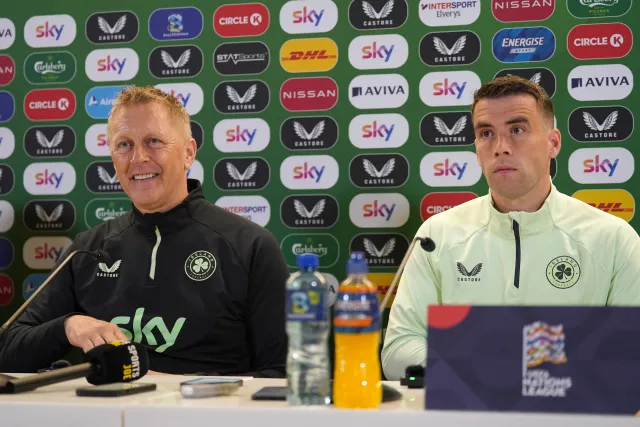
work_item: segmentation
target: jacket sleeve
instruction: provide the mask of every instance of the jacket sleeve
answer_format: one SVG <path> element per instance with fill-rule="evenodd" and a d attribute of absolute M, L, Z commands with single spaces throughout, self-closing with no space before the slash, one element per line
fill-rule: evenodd
<path fill-rule="evenodd" d="M 289 276 L 289 271 L 283 254 L 275 238 L 270 234 L 260 237 L 255 244 L 249 272 L 249 287 L 247 303 L 247 325 L 252 372 L 246 374 L 258 377 L 284 378 L 286 370 L 287 338 L 285 327 L 285 297 L 286 281 Z"/>
<path fill-rule="evenodd" d="M 399 380 L 404 374 L 406 367 L 410 365 L 419 365 L 426 366 L 427 337 L 426 330 L 427 305 L 441 304 L 441 283 L 434 265 L 438 265 L 434 259 L 439 248 L 429 254 L 416 244 L 406 264 L 397 289 L 397 293 L 391 309 L 382 351 L 382 365 L 385 376 L 388 380 Z M 429 237 L 430 224 L 426 221 L 415 236 Z"/>
<path fill-rule="evenodd" d="M 0 338 L 0 372 L 28 373 L 35 372 L 39 369 L 49 367 L 51 363 L 65 356 L 71 348 L 64 330 L 64 320 L 77 309 L 73 289 L 73 275 L 70 261 L 35 299 L 20 317 L 5 332 Z M 76 248 L 73 243 L 61 257 L 56 267 Z"/>
<path fill-rule="evenodd" d="M 613 271 L 608 298 L 607 305 L 612 306 L 640 306 L 640 238 L 636 232 L 628 223 L 624 222 L 617 230 L 615 242 L 615 251 Z"/>

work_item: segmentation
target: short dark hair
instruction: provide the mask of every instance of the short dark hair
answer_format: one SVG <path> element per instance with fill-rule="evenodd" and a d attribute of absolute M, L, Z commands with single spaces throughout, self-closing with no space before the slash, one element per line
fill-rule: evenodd
<path fill-rule="evenodd" d="M 519 76 L 511 75 L 497 78 L 482 85 L 474 94 L 474 98 L 471 111 L 473 115 L 477 103 L 482 99 L 494 99 L 509 96 L 524 94 L 528 94 L 534 97 L 543 116 L 550 120 L 552 127 L 554 116 L 554 107 L 552 102 L 546 91 L 539 85 L 529 80 Z"/>

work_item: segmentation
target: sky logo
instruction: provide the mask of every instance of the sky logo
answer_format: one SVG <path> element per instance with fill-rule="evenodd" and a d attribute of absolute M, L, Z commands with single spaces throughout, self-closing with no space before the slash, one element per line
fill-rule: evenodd
<path fill-rule="evenodd" d="M 137 75 L 139 68 L 139 59 L 137 54 L 133 49 L 127 48 L 120 48 L 118 49 L 101 49 L 92 51 L 87 57 L 85 61 L 85 71 L 88 77 L 93 81 L 99 82 L 106 81 L 121 81 L 133 79 Z"/>
<path fill-rule="evenodd" d="M 365 114 L 354 117 L 349 124 L 349 140 L 354 146 L 364 149 L 380 148 L 384 149 L 400 147 L 405 144 L 409 136 L 409 123 L 405 117 L 396 113 L 388 113 L 386 114 Z"/>
<path fill-rule="evenodd" d="M 445 159 L 444 162 L 435 163 L 433 167 L 434 171 L 434 176 L 451 176 L 456 177 L 457 180 L 461 180 L 467 167 L 467 163 L 466 162 L 461 165 L 456 162 L 451 163 L 449 159 Z"/>
<path fill-rule="evenodd" d="M 33 16 L 26 21 L 24 28 L 24 37 L 26 44 L 33 48 L 50 47 L 60 47 L 70 45 L 74 40 L 76 36 L 76 21 L 69 15 L 62 14 L 60 15 L 47 15 Z"/>
<path fill-rule="evenodd" d="M 429 73 L 422 78 L 420 82 L 420 96 L 422 101 L 429 106 L 446 106 L 471 105 L 473 101 L 473 93 L 482 86 L 478 75 L 470 71 L 456 71 L 454 72 L 435 72 Z"/>
<path fill-rule="evenodd" d="M 69 194 L 75 186 L 76 178 L 75 169 L 69 163 L 61 162 L 48 162 L 44 163 L 32 163 L 24 170 L 23 177 L 23 184 L 28 194 L 37 195 Z"/>
<path fill-rule="evenodd" d="M 326 155 L 312 155 L 310 156 L 290 156 L 283 161 L 280 166 L 280 177 L 284 186 L 290 189 L 325 189 L 333 187 L 337 182 L 339 175 L 339 169 L 337 161 L 333 157 Z"/>
<path fill-rule="evenodd" d="M 391 45 L 388 47 L 385 45 L 378 45 L 375 41 L 370 45 L 362 48 L 362 59 L 382 59 L 385 63 L 389 61 L 395 47 L 395 45 Z"/>
<path fill-rule="evenodd" d="M 257 129 L 244 129 L 239 126 L 237 126 L 234 128 L 226 131 L 226 142 L 231 143 L 235 143 L 237 142 L 244 143 L 250 146 L 254 139 L 257 131 Z"/>
<path fill-rule="evenodd" d="M 114 72 L 119 75 L 121 74 L 123 69 L 125 66 L 127 59 L 125 58 L 120 59 L 118 58 L 113 58 L 108 54 L 107 57 L 97 61 L 97 72 L 103 72 L 107 71 L 110 72 Z"/>
<path fill-rule="evenodd" d="M 385 124 L 378 123 L 378 121 L 374 119 L 373 123 L 364 125 L 362 128 L 362 137 L 367 139 L 370 138 L 382 139 L 386 142 L 388 142 L 392 135 L 395 127 L 395 123 L 388 126 Z"/>
<path fill-rule="evenodd" d="M 264 150 L 268 145 L 270 141 L 270 128 L 266 121 L 262 119 L 253 118 L 251 119 L 227 119 L 219 121 L 214 128 L 214 144 L 219 151 L 224 152 L 258 152 Z"/>
<path fill-rule="evenodd" d="M 88 115 L 94 119 L 108 119 L 113 103 L 125 86 L 104 86 L 102 87 L 93 87 L 87 94 L 85 100 L 85 108 Z"/>
<path fill-rule="evenodd" d="M 287 34 L 322 33 L 332 30 L 336 25 L 338 20 L 338 10 L 336 4 L 330 0 L 314 0 L 314 2 L 295 0 L 286 3 L 281 7 L 279 18 L 281 27 Z"/>
<path fill-rule="evenodd" d="M 48 21 L 44 21 L 46 22 L 42 25 L 36 26 L 36 38 L 50 38 L 57 41 L 59 40 L 61 36 L 64 29 L 64 24 L 59 26 L 52 24 Z"/>
<path fill-rule="evenodd" d="M 319 168 L 315 166 L 310 166 L 306 161 L 300 166 L 295 166 L 293 169 L 293 175 L 294 179 L 299 180 L 312 180 L 317 184 L 321 179 L 325 169 L 325 165 Z"/>
<path fill-rule="evenodd" d="M 591 159 L 587 159 L 583 161 L 584 169 L 583 173 L 606 173 L 610 178 L 614 174 L 619 162 L 619 158 L 612 161 L 608 159 L 601 159 L 599 155 L 595 155 L 595 158 Z"/>
<path fill-rule="evenodd" d="M 197 114 L 202 109 L 204 102 L 204 95 L 201 87 L 194 83 L 170 83 L 168 84 L 159 84 L 155 86 L 157 88 L 176 97 L 182 104 L 190 116 Z"/>
<path fill-rule="evenodd" d="M 306 7 L 308 6 L 303 6 L 302 10 L 297 10 L 292 13 L 293 21 L 291 21 L 295 24 L 301 24 L 311 23 L 315 28 L 319 25 L 321 20 L 324 13 L 324 9 L 317 10 Z"/>
<path fill-rule="evenodd" d="M 443 82 L 437 82 L 433 84 L 433 96 L 447 96 L 452 95 L 456 97 L 456 99 L 460 99 L 465 89 L 467 82 L 450 82 L 448 78 L 445 78 Z"/>
<path fill-rule="evenodd" d="M 431 152 L 425 155 L 420 164 L 420 176 L 424 183 L 432 187 L 453 187 L 470 186 L 475 184 L 480 180 L 482 173 L 480 166 L 478 165 L 475 153 L 467 151 L 465 152 Z"/>
<path fill-rule="evenodd" d="M 390 220 L 396 207 L 396 204 L 387 205 L 386 203 L 381 203 L 380 204 L 378 200 L 374 200 L 373 203 L 368 203 L 363 205 L 363 216 L 366 218 L 370 217 L 377 218 L 379 217 L 384 219 L 386 222 Z"/>
<path fill-rule="evenodd" d="M 360 36 L 353 39 L 349 46 L 348 52 L 349 60 L 353 67 L 361 70 L 376 69 L 393 69 L 398 68 L 405 64 L 408 58 L 409 51 L 408 44 L 405 38 L 397 34 L 386 34 L 384 35 Z"/>
<path fill-rule="evenodd" d="M 28 267 L 34 270 L 48 270 L 54 267 L 56 262 L 60 259 L 62 255 L 72 243 L 71 239 L 64 237 L 43 237 L 39 236 L 30 238 L 24 243 L 23 250 L 23 260 Z"/>
<path fill-rule="evenodd" d="M 394 228 L 403 226 L 408 221 L 410 209 L 409 203 L 406 197 L 399 193 L 364 193 L 356 196 L 352 199 L 349 205 L 349 216 L 352 223 L 357 226 L 363 228 Z"/>
<path fill-rule="evenodd" d="M 53 172 L 46 168 L 44 171 L 35 174 L 35 186 L 49 186 L 57 189 L 60 185 L 64 176 L 64 173 L 57 173 Z"/>
<path fill-rule="evenodd" d="M 623 183 L 627 181 L 633 176 L 634 170 L 634 159 L 633 155 L 629 150 L 619 147 L 614 147 L 610 148 L 589 148 L 579 149 L 573 152 L 569 159 L 569 173 L 573 180 L 582 184 Z"/>

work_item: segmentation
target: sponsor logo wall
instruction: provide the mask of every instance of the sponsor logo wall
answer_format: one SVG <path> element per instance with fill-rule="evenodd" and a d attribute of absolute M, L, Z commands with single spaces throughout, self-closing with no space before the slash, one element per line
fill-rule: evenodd
<path fill-rule="evenodd" d="M 297 253 L 318 253 L 323 270 L 343 278 L 349 250 L 364 250 L 373 275 L 394 273 L 422 221 L 487 193 L 488 189 L 475 156 L 471 108 L 474 92 L 482 83 L 499 76 L 518 75 L 540 85 L 553 99 L 564 145 L 550 172 L 556 186 L 564 193 L 640 227 L 635 211 L 640 182 L 634 168 L 640 151 L 636 142 L 634 107 L 640 104 L 634 69 L 640 57 L 634 44 L 639 6 L 633 0 L 450 0 L 296 0 L 277 2 L 230 0 L 214 3 L 201 0 L 159 8 L 149 0 L 142 0 L 122 9 L 94 6 L 90 13 L 78 13 L 69 8 L 41 16 L 35 12 L 46 0 L 33 0 L 14 16 L 10 9 L 0 19 L 0 321 L 36 289 L 78 232 L 126 214 L 132 208 L 110 162 L 106 125 L 114 99 L 124 85 L 152 85 L 176 97 L 192 116 L 191 129 L 198 146 L 197 160 L 187 174 L 201 182 L 206 197 L 219 206 L 269 229 L 277 238 L 292 270 Z"/>

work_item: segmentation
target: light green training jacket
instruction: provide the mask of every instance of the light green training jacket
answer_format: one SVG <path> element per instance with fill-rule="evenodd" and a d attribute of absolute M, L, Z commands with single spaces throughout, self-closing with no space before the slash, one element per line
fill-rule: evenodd
<path fill-rule="evenodd" d="M 541 208 L 534 213 L 520 212 L 500 213 L 495 209 L 490 195 L 483 196 L 433 216 L 423 223 L 415 236 L 432 238 L 436 245 L 435 251 L 428 253 L 416 245 L 407 263 L 391 310 L 382 352 L 382 366 L 388 380 L 398 380 L 408 365 L 426 365 L 426 314 L 428 305 L 444 304 L 493 305 L 582 305 L 586 306 L 623 305 L 640 305 L 640 238 L 633 228 L 623 220 L 559 192 L 552 183 L 551 192 Z"/>

